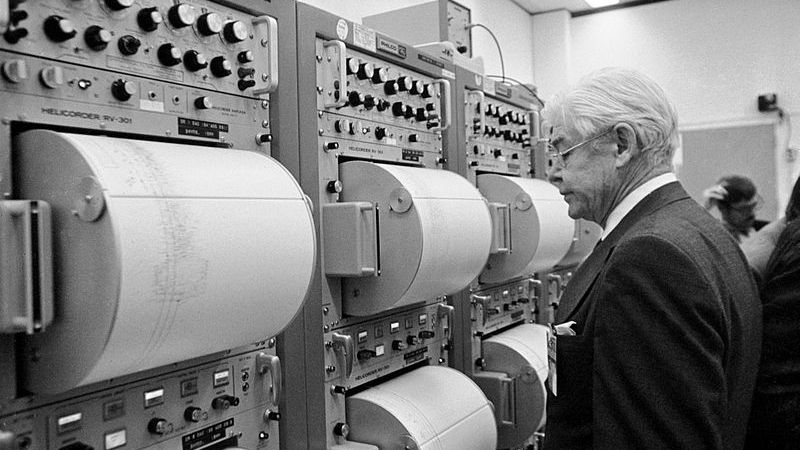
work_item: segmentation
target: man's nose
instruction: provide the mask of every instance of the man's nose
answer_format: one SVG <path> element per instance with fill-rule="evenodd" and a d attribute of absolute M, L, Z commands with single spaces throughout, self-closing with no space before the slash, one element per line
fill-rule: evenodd
<path fill-rule="evenodd" d="M 557 184 L 562 180 L 561 175 L 561 167 L 557 164 L 550 164 L 546 171 L 547 180 L 552 183 Z"/>

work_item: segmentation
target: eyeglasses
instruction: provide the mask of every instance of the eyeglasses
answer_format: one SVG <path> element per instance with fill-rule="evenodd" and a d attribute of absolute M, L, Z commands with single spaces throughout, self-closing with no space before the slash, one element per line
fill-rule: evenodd
<path fill-rule="evenodd" d="M 560 166 L 565 167 L 566 165 L 566 161 L 565 156 L 570 152 L 613 131 L 613 128 L 589 138 L 574 145 L 564 150 L 560 151 L 548 141 L 547 145 L 546 154 L 549 160 L 555 163 L 557 162 Z"/>

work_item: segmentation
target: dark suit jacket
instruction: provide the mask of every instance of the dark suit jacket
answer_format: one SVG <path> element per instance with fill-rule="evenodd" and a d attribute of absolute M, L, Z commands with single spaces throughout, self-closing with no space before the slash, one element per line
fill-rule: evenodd
<path fill-rule="evenodd" d="M 639 203 L 592 253 L 573 276 L 560 301 L 555 323 L 575 320 L 577 335 L 557 337 L 557 395 L 549 394 L 544 449 L 738 449 L 742 448 L 759 360 L 761 337 L 761 310 L 755 283 L 741 249 L 724 228 L 691 198 L 676 181 L 659 188 Z"/>

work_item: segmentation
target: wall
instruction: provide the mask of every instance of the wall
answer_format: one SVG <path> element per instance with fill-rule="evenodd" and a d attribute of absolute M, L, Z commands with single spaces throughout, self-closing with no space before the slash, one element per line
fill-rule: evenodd
<path fill-rule="evenodd" d="M 645 72 L 660 83 L 677 106 L 681 129 L 721 128 L 738 125 L 747 126 L 762 123 L 775 123 L 775 154 L 778 199 L 782 209 L 793 181 L 800 172 L 797 150 L 792 152 L 794 162 L 788 158 L 785 144 L 786 124 L 778 122 L 776 114 L 758 113 L 755 100 L 759 94 L 777 92 L 780 106 L 794 117 L 795 122 L 800 121 L 800 92 L 797 75 L 800 71 L 800 3 L 796 0 L 771 0 L 756 2 L 748 0 L 673 0 L 569 19 L 566 41 L 552 44 L 563 46 L 568 61 L 549 70 L 547 52 L 534 53 L 535 82 L 545 100 L 563 86 L 544 81 L 560 78 L 572 82 L 593 69 L 613 65 L 632 67 Z M 559 26 L 557 18 L 533 16 L 534 42 L 554 39 L 548 30 Z M 800 135 L 791 138 L 791 147 L 800 147 Z"/>
<path fill-rule="evenodd" d="M 532 28 L 529 14 L 510 0 L 460 0 L 456 2 L 470 9 L 473 23 L 480 23 L 491 29 L 497 38 L 503 52 L 506 75 L 525 83 L 531 82 L 533 73 L 532 64 L 533 45 Z M 356 22 L 361 22 L 362 17 L 429 2 L 431 0 L 395 0 L 391 1 L 365 0 L 304 0 L 303 2 Z M 501 74 L 501 65 L 497 49 L 490 35 L 484 29 L 474 28 L 472 32 L 473 48 L 473 55 L 483 56 L 486 74 Z"/>

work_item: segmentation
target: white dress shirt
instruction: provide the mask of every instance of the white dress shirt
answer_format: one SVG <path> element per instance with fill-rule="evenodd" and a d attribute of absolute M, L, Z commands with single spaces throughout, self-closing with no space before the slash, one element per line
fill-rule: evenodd
<path fill-rule="evenodd" d="M 670 172 L 655 177 L 647 181 L 628 194 L 612 211 L 609 216 L 605 227 L 601 236 L 600 240 L 604 240 L 623 219 L 639 203 L 648 195 L 657 189 L 671 182 L 677 181 L 675 174 Z"/>

